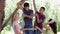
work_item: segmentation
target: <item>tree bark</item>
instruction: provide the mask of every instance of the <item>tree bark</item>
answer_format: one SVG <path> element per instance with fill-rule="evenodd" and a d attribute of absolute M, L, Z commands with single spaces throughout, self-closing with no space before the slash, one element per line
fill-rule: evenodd
<path fill-rule="evenodd" d="M 3 21 L 4 19 L 4 13 L 5 15 L 4 11 L 5 5 L 5 0 L 0 0 L 0 29 L 1 31 Z"/>
<path fill-rule="evenodd" d="M 1 31 L 0 29 L 0 33 L 3 29 L 8 23 L 11 18 L 12 20 L 13 13 L 14 15 L 15 11 L 16 13 L 19 8 L 17 7 L 15 10 L 5 22 L 3 25 Z M 21 0 L 20 2 L 20 6 L 22 6 L 22 4 L 27 0 Z"/>

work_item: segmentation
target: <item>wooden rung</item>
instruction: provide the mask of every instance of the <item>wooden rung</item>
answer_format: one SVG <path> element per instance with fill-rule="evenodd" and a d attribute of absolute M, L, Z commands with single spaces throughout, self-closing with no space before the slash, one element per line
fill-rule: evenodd
<path fill-rule="evenodd" d="M 25 28 L 22 30 L 38 30 L 35 28 Z"/>

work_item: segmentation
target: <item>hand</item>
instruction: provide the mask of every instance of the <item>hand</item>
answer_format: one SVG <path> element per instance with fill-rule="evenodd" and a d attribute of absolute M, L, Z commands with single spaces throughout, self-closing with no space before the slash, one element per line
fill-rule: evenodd
<path fill-rule="evenodd" d="M 23 13 L 23 17 L 26 17 L 28 15 L 24 14 Z"/>

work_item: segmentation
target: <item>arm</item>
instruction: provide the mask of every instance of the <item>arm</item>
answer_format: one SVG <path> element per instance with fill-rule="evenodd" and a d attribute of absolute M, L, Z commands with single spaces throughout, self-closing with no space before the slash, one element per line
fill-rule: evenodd
<path fill-rule="evenodd" d="M 21 32 L 17 29 L 19 28 L 16 24 L 14 27 L 17 34 L 21 34 Z"/>
<path fill-rule="evenodd" d="M 36 13 L 37 18 L 37 22 L 40 23 L 42 22 L 42 19 L 39 19 L 39 17 Z"/>
<path fill-rule="evenodd" d="M 18 2 L 17 5 L 18 8 L 22 10 L 23 8 L 20 3 L 22 2 Z"/>
<path fill-rule="evenodd" d="M 26 17 L 31 18 L 33 18 L 34 15 L 32 13 L 31 15 L 27 15 Z"/>
<path fill-rule="evenodd" d="M 17 3 L 17 8 L 23 9 L 23 7 L 22 6 L 25 1 L 28 1 L 26 0 L 22 0 Z"/>
<path fill-rule="evenodd" d="M 34 10 L 37 11 L 36 5 L 35 4 L 35 0 L 33 0 Z"/>
<path fill-rule="evenodd" d="M 54 23 L 54 20 L 51 21 L 46 24 L 50 24 Z"/>
<path fill-rule="evenodd" d="M 24 14 L 23 15 L 24 17 L 33 18 L 34 16 L 33 10 L 31 10 L 30 15 Z"/>
<path fill-rule="evenodd" d="M 23 14 L 24 17 L 33 18 L 34 14 L 29 15 Z"/>

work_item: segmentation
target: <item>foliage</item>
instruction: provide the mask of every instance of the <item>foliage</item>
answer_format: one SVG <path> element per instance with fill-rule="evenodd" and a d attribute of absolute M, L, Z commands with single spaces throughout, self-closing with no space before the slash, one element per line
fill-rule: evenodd
<path fill-rule="evenodd" d="M 60 15 L 59 17 L 60 13 L 60 7 L 59 9 L 60 5 L 60 4 L 56 4 L 50 3 L 52 2 L 47 0 L 45 3 L 44 8 L 45 6 L 46 10 L 44 14 L 45 14 L 46 18 L 46 21 L 45 19 L 44 24 L 47 23 L 50 18 L 54 19 L 57 23 L 58 27 L 58 31 L 60 31 L 60 23 L 59 25 L 60 21 Z M 6 2 L 5 7 L 6 5 L 5 10 L 5 20 L 4 21 L 12 14 L 16 7 L 17 2 L 21 1 L 19 0 L 6 0 Z M 4 34 L 3 31 L 6 32 L 4 31 L 8 31 L 12 32 L 13 31 L 11 27 L 12 23 L 11 25 L 11 21 L 10 20 L 7 26 L 6 26 L 2 32 Z M 23 27 L 24 24 L 22 23 L 24 22 L 23 20 L 22 13 L 22 12 L 19 8 L 18 12 L 20 13 L 20 17 L 21 17 L 19 20 L 21 26 Z M 42 4 L 39 4 L 42 2 L 36 2 L 37 8 L 37 9 L 41 9 L 40 8 Z M 33 10 L 33 7 L 32 0 L 29 0 L 31 10 L 32 8 Z M 33 19 L 33 23 L 34 23 L 35 19 L 35 16 Z M 27 0 L 27 2 L 28 2 L 28 1 Z M 34 13 L 35 13 L 35 12 L 34 11 Z M 33 24 L 33 25 L 34 25 L 35 24 Z"/>

